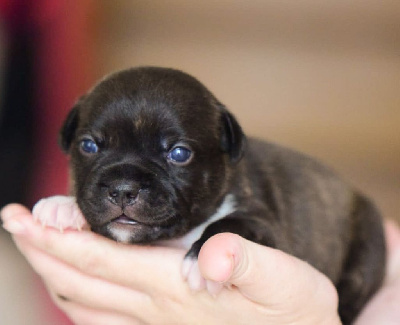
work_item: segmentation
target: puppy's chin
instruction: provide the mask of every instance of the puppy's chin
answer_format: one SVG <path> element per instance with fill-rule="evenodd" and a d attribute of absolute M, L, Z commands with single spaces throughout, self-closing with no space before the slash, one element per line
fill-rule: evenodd
<path fill-rule="evenodd" d="M 156 240 L 161 237 L 164 237 L 163 227 L 159 226 L 149 225 L 137 222 L 132 222 L 128 223 L 124 221 L 113 220 L 100 226 L 93 226 L 92 231 L 109 238 L 118 242 L 127 243 L 147 243 Z"/>
<path fill-rule="evenodd" d="M 161 227 L 157 226 L 151 226 L 136 222 L 126 222 L 123 218 L 125 217 L 120 217 L 115 220 L 111 221 L 104 226 L 103 227 L 106 232 L 105 235 L 110 238 L 118 242 L 126 243 L 130 243 L 147 242 L 152 241 L 160 235 L 160 231 Z"/>

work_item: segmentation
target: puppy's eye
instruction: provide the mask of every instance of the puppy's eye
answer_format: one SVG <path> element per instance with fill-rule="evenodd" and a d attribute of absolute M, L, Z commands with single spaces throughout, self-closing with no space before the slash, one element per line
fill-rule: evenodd
<path fill-rule="evenodd" d="M 167 157 L 170 160 L 175 163 L 182 164 L 189 162 L 192 156 L 192 151 L 187 148 L 180 146 L 173 148 L 169 153 Z"/>
<path fill-rule="evenodd" d="M 97 153 L 99 149 L 98 146 L 94 140 L 90 139 L 85 139 L 81 141 L 81 148 L 83 152 L 90 154 Z"/>

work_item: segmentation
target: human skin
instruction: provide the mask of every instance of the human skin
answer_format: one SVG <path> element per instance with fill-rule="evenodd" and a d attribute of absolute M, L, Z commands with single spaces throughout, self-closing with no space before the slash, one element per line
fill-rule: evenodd
<path fill-rule="evenodd" d="M 398 226 L 395 222 L 389 220 L 385 222 L 385 228 L 386 242 L 388 253 L 388 262 L 385 280 L 383 286 L 370 301 L 361 313 L 358 318 L 354 323 L 354 325 L 374 325 L 378 324 L 391 325 L 395 325 L 400 324 L 400 230 Z"/>
<path fill-rule="evenodd" d="M 336 290 L 328 278 L 305 262 L 280 251 L 253 243 L 233 234 L 225 233 L 214 236 L 205 243 L 199 255 L 199 268 L 204 278 L 224 284 L 224 289 L 212 297 L 207 291 L 193 292 L 182 278 L 180 268 L 185 251 L 162 247 L 135 246 L 119 244 L 88 231 L 66 231 L 62 233 L 52 228 L 44 228 L 34 222 L 30 211 L 20 205 L 13 204 L 4 208 L 1 213 L 4 223 L 3 227 L 13 234 L 14 240 L 20 250 L 44 281 L 55 303 L 77 324 L 206 324 L 247 324 L 251 320 L 251 324 L 341 324 L 336 310 L 338 305 Z M 386 303 L 389 298 L 400 300 L 400 232 L 393 223 L 387 223 L 389 255 L 389 272 L 384 286 L 360 315 L 357 325 L 372 324 L 370 320 L 375 316 L 373 324 L 391 324 L 380 319 L 393 319 L 393 324 L 400 321 L 400 312 Z"/>

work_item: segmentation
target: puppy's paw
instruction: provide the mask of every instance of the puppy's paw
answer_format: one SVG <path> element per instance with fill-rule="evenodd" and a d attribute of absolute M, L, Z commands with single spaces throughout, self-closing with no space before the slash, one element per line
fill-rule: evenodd
<path fill-rule="evenodd" d="M 39 221 L 44 227 L 47 226 L 55 228 L 61 232 L 66 229 L 76 229 L 80 230 L 87 224 L 76 202 L 75 197 L 59 196 L 54 196 L 48 198 L 42 199 L 35 204 L 32 211 L 35 220 Z"/>
<path fill-rule="evenodd" d="M 215 298 L 223 288 L 223 284 L 215 281 L 207 280 L 203 277 L 200 271 L 197 258 L 190 257 L 186 256 L 184 260 L 182 266 L 182 273 L 183 277 L 187 282 L 189 286 L 192 291 L 200 291 L 205 289 Z"/>

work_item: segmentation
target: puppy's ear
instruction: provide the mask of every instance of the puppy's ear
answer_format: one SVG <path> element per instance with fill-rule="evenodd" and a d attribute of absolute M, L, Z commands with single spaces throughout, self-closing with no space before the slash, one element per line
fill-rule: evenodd
<path fill-rule="evenodd" d="M 78 113 L 80 105 L 82 101 L 83 97 L 81 97 L 73 107 L 67 116 L 61 128 L 59 135 L 59 144 L 62 150 L 67 154 L 70 148 L 70 147 L 75 135 L 75 132 L 77 128 L 79 120 L 79 115 Z"/>
<path fill-rule="evenodd" d="M 244 153 L 246 141 L 246 139 L 241 127 L 233 115 L 222 105 L 217 105 L 220 107 L 221 115 L 221 147 L 223 151 L 229 153 L 231 163 L 234 164 L 240 161 Z"/>

